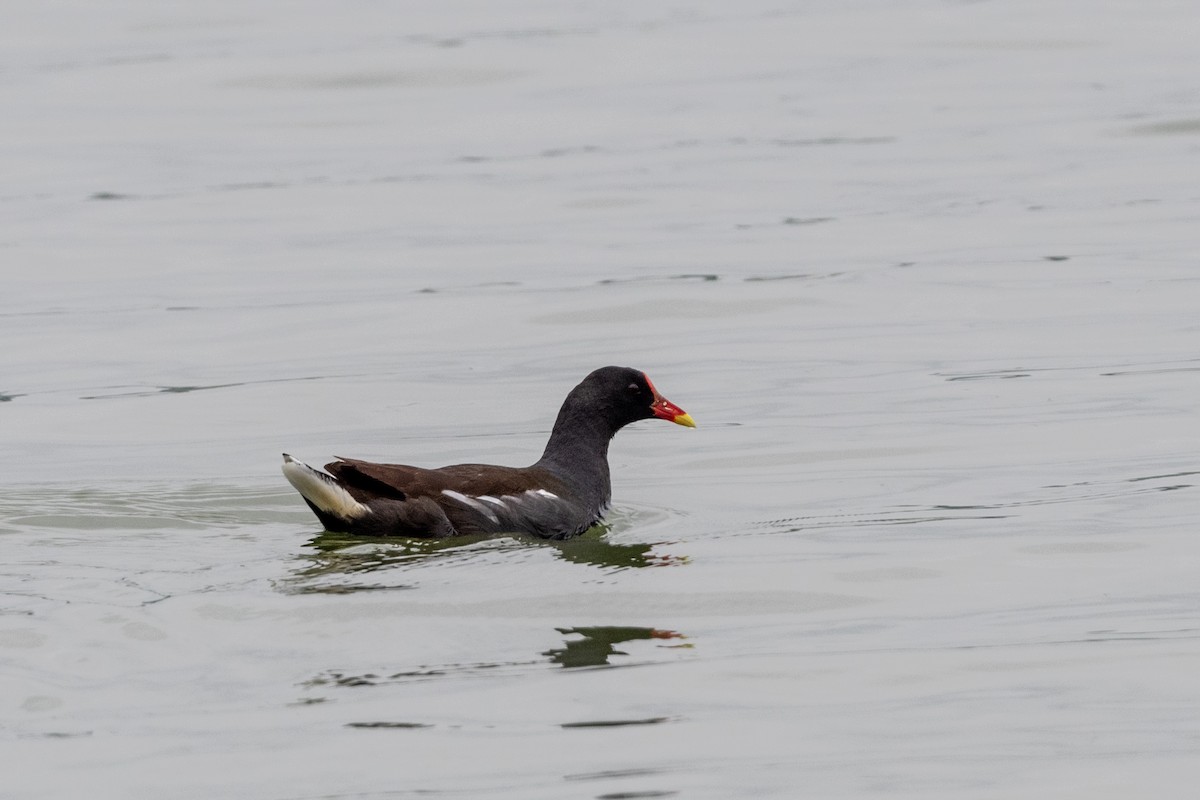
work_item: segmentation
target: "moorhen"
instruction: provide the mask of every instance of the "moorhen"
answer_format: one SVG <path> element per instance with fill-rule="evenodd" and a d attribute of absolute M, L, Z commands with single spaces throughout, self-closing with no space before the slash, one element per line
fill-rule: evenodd
<path fill-rule="evenodd" d="M 325 474 L 284 453 L 282 471 L 328 531 L 363 535 L 438 538 L 468 534 L 521 533 L 558 540 L 580 534 L 602 519 L 611 497 L 607 447 L 615 433 L 629 423 L 654 417 L 695 428 L 692 417 L 660 395 L 643 371 L 611 366 L 595 370 L 569 393 L 560 410 L 542 457 L 530 467 L 522 468 L 475 464 L 462 464 L 430 469 L 341 458 L 325 466 Z"/>

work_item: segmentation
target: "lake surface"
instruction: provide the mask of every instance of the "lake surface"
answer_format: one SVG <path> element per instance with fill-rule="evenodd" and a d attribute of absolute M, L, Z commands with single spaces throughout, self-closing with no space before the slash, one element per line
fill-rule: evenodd
<path fill-rule="evenodd" d="M 10 8 L 1 36 L 3 294 L 0 298 L 0 796 L 18 798 L 832 798 L 1191 797 L 1200 762 L 1200 593 L 1195 523 L 1200 514 L 1200 77 L 1193 3 L 556 3 L 67 3 Z M 638 366 L 700 425 L 634 424 L 613 441 L 614 507 L 607 527 L 575 540 L 356 541 L 324 532 L 278 471 L 282 450 L 316 464 L 338 455 L 432 466 L 469 460 L 524 465 L 538 458 L 562 396 L 593 367 Z"/>

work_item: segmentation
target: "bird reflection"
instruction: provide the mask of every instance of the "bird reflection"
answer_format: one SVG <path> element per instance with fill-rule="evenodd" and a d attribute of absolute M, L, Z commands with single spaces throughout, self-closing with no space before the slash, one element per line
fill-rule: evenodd
<path fill-rule="evenodd" d="M 645 543 L 618 544 L 607 540 L 608 528 L 599 524 L 581 535 L 570 539 L 544 542 L 556 550 L 559 558 L 569 562 L 616 569 L 667 566 L 686 563 L 686 558 L 654 553 L 655 544 Z"/>
<path fill-rule="evenodd" d="M 433 681 L 470 676 L 489 676 L 522 674 L 546 669 L 546 659 L 521 660 L 409 664 L 394 670 L 379 670 L 363 672 L 334 669 L 323 671 L 301 685 L 305 688 L 326 691 L 337 687 L 354 688 Z M 644 660 L 610 665 L 609 657 L 629 655 L 615 646 L 633 640 L 685 640 L 686 636 L 675 631 L 646 627 L 614 626 L 554 628 L 565 637 L 563 646 L 539 653 L 551 663 L 566 668 L 609 666 L 614 667 L 648 663 Z M 593 725 L 644 724 L 648 721 L 622 722 L 607 721 L 602 723 L 569 723 L 564 727 L 581 727 Z M 412 727 L 409 723 L 365 723 L 359 727 Z M 309 704 L 326 701 L 326 697 L 302 698 L 300 703 Z M 692 648 L 690 643 L 659 644 L 666 648 Z M 648 722 L 662 721 L 654 718 Z"/>
<path fill-rule="evenodd" d="M 680 639 L 687 638 L 678 632 L 645 627 L 599 626 L 594 627 L 555 628 L 561 633 L 569 637 L 561 648 L 554 648 L 542 654 L 550 657 L 550 661 L 566 668 L 608 665 L 610 656 L 629 654 L 616 649 L 616 645 L 629 641 L 648 639 Z"/>
<path fill-rule="evenodd" d="M 656 544 L 644 543 L 621 544 L 608 541 L 608 527 L 598 525 L 581 535 L 567 540 L 548 540 L 523 536 L 472 536 L 441 539 L 413 539 L 401 537 L 371 538 L 326 532 L 311 539 L 307 544 L 308 551 L 297 557 L 303 562 L 278 588 L 289 593 L 345 594 L 354 592 L 414 588 L 411 584 L 388 582 L 362 582 L 362 578 L 369 574 L 379 577 L 387 570 L 434 559 L 444 562 L 469 561 L 494 557 L 497 552 L 543 547 L 550 548 L 556 557 L 568 562 L 610 570 L 664 566 L 686 563 L 685 558 L 655 553 Z"/>

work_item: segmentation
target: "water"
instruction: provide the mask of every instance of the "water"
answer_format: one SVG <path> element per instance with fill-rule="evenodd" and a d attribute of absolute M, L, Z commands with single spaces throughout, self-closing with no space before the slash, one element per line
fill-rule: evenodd
<path fill-rule="evenodd" d="M 9 797 L 487 798 L 1190 796 L 1200 749 L 1200 597 L 1195 584 L 1200 368 L 1195 14 L 1189 3 L 1159 3 L 517 4 L 262 4 L 30 6 L 8 14 L 0 86 L 4 107 L 0 413 L 0 755 Z M 701 428 L 638 423 L 614 440 L 611 527 L 563 544 L 505 538 L 438 543 L 357 541 L 322 532 L 277 470 L 281 450 L 316 463 L 333 454 L 432 465 L 474 460 L 523 465 L 537 458 L 563 394 L 592 368 L 611 363 L 641 367 Z"/>

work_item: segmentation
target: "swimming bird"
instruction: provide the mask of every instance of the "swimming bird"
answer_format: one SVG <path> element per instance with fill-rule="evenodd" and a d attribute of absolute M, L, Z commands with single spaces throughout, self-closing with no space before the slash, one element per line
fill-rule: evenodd
<path fill-rule="evenodd" d="M 319 471 L 285 453 L 281 470 L 328 531 L 372 536 L 438 538 L 469 534 L 520 533 L 559 540 L 580 534 L 602 519 L 612 497 L 607 453 L 610 440 L 623 427 L 638 420 L 656 418 L 695 428 L 692 417 L 660 394 L 643 371 L 610 365 L 593 371 L 566 396 L 540 460 L 526 468 L 478 464 L 460 464 L 431 469 L 338 457 Z"/>

